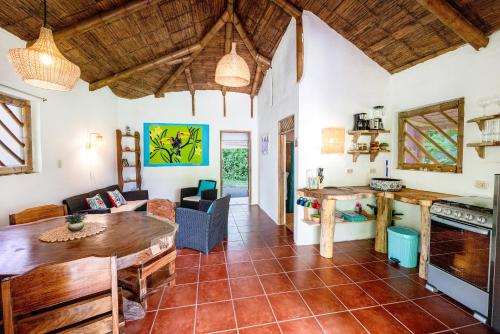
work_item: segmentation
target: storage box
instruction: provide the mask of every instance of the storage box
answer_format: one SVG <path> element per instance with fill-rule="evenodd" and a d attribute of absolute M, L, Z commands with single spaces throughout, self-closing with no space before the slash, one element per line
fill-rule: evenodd
<path fill-rule="evenodd" d="M 419 233 L 409 228 L 397 226 L 388 227 L 388 256 L 389 260 L 396 261 L 402 266 L 408 268 L 416 268 L 418 261 L 418 251 Z"/>

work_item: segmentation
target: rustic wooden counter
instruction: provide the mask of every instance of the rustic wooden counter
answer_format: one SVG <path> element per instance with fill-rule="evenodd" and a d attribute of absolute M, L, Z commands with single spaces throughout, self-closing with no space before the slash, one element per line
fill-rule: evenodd
<path fill-rule="evenodd" d="M 420 232 L 421 246 L 419 277 L 427 279 L 427 265 L 429 254 L 428 254 L 430 235 L 430 208 L 433 202 L 440 198 L 456 196 L 447 194 L 404 188 L 398 192 L 382 192 L 373 190 L 366 186 L 354 186 L 352 187 L 333 187 L 321 189 L 298 189 L 298 195 L 301 196 L 315 198 L 321 202 L 321 222 L 320 245 L 320 253 L 323 257 L 330 258 L 333 256 L 333 244 L 335 228 L 335 220 L 334 215 L 337 200 L 354 200 L 366 198 L 377 198 L 377 223 L 375 245 L 375 251 L 383 253 L 387 253 L 387 229 L 392 220 L 393 200 L 410 204 L 419 205 L 421 210 L 421 234 Z"/>

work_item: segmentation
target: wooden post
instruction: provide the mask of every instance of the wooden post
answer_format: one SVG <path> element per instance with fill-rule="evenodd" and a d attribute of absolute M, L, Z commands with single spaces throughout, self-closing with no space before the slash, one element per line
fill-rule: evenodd
<path fill-rule="evenodd" d="M 333 243 L 334 239 L 335 219 L 334 215 L 336 203 L 336 200 L 331 200 L 325 199 L 322 200 L 321 213 L 321 223 L 320 246 L 320 256 L 327 258 L 333 258 Z"/>
<path fill-rule="evenodd" d="M 135 152 L 135 164 L 136 180 L 136 184 L 137 190 L 141 190 L 142 188 L 141 166 L 141 159 L 140 138 L 140 133 L 136 130 L 134 134 Z"/>
<path fill-rule="evenodd" d="M 116 129 L 116 143 L 117 147 L 116 151 L 117 155 L 117 173 L 119 190 L 123 192 L 123 188 L 124 184 L 123 179 L 123 164 L 122 160 L 123 156 L 122 151 L 123 150 L 122 145 L 122 133 L 120 129 Z"/>
<path fill-rule="evenodd" d="M 393 199 L 385 196 L 383 192 L 377 196 L 377 221 L 376 230 L 375 247 L 375 251 L 382 253 L 387 253 L 387 229 L 392 221 L 392 213 Z"/>
<path fill-rule="evenodd" d="M 423 279 L 427 279 L 427 266 L 429 258 L 430 229 L 431 222 L 430 217 L 430 207 L 433 202 L 421 202 L 420 208 L 421 214 L 421 229 L 420 238 L 421 248 L 419 270 L 419 277 Z"/>
<path fill-rule="evenodd" d="M 298 83 L 301 79 L 303 74 L 304 58 L 304 54 L 303 33 L 303 27 L 302 18 L 303 17 L 300 16 L 296 17 L 296 35 L 297 69 L 297 81 Z"/>
<path fill-rule="evenodd" d="M 255 117 L 254 116 L 254 97 L 252 94 L 250 97 L 250 103 L 251 118 Z"/>
<path fill-rule="evenodd" d="M 226 117 L 227 108 L 226 101 L 226 90 L 224 89 L 222 90 L 223 100 L 223 116 Z"/>

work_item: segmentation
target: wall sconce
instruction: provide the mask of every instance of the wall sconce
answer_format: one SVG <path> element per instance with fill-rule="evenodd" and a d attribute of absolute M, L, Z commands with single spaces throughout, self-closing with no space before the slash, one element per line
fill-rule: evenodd
<path fill-rule="evenodd" d="M 344 153 L 345 141 L 345 128 L 323 128 L 322 131 L 322 141 L 321 154 L 330 154 L 335 153 L 339 154 Z"/>
<path fill-rule="evenodd" d="M 86 148 L 90 150 L 91 149 L 95 148 L 96 145 L 99 145 L 103 143 L 103 137 L 101 134 L 95 133 L 90 133 L 89 136 L 88 140 L 86 144 Z"/>

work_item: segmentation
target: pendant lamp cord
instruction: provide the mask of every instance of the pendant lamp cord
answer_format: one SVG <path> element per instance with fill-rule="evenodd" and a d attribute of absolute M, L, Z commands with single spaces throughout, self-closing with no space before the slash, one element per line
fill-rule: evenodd
<path fill-rule="evenodd" d="M 46 0 L 44 0 L 44 21 L 43 25 L 46 29 L 47 23 L 47 4 Z"/>

